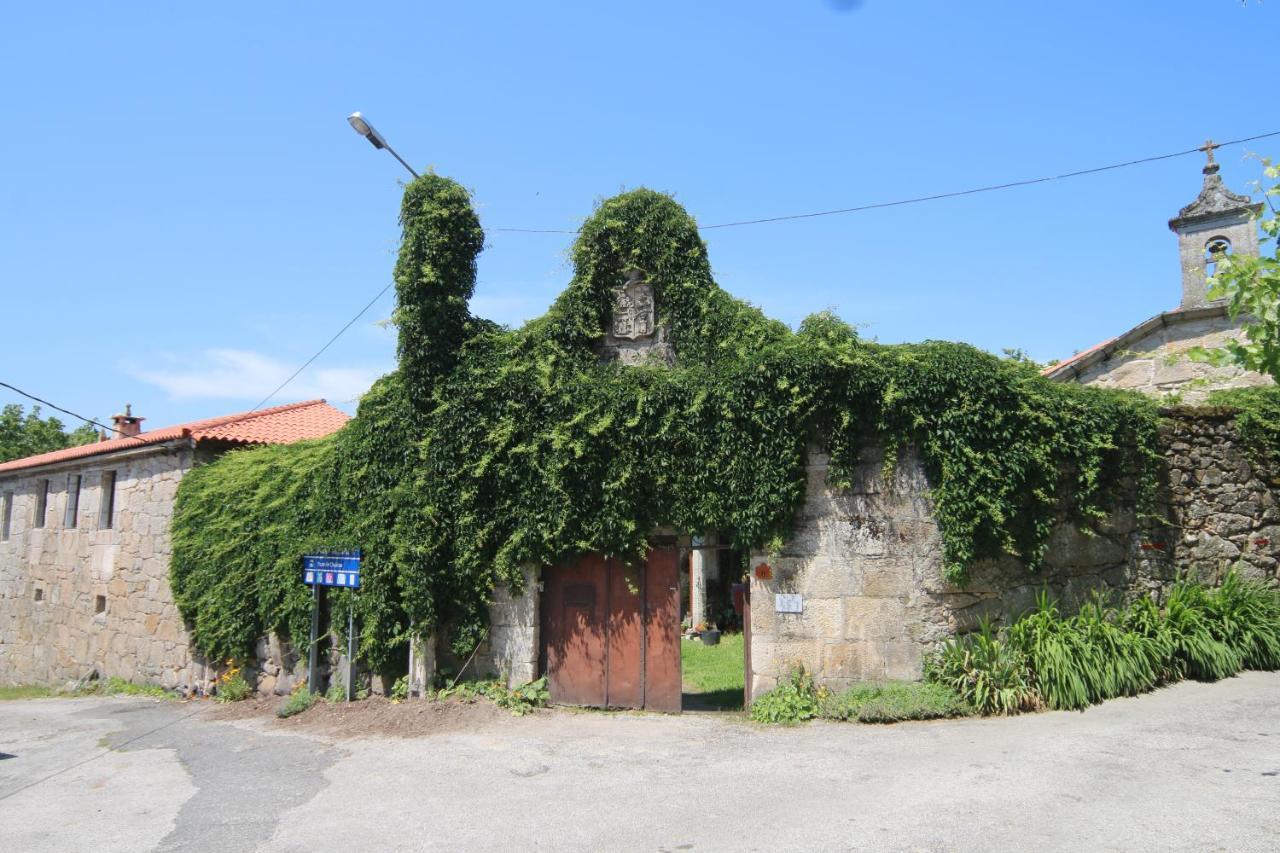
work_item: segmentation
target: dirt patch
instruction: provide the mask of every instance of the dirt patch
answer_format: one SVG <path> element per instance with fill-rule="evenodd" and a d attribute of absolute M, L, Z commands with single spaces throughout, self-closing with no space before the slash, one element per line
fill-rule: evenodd
<path fill-rule="evenodd" d="M 382 697 L 371 697 L 365 700 L 332 704 L 320 699 L 307 711 L 282 719 L 276 717 L 276 711 L 285 700 L 280 697 L 265 698 L 255 697 L 243 701 L 218 705 L 207 712 L 205 718 L 211 721 L 253 720 L 282 731 L 304 731 L 340 739 L 371 736 L 403 737 L 407 738 L 458 731 L 471 731 L 492 725 L 514 722 L 513 715 L 485 700 L 469 701 L 454 699 L 442 701 L 415 699 L 394 703 Z M 533 714 L 550 715 L 553 711 L 541 710 Z"/>

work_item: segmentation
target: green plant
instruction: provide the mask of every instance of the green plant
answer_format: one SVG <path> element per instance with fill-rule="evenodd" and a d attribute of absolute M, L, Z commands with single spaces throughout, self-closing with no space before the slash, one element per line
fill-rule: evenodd
<path fill-rule="evenodd" d="M 304 712 L 312 707 L 317 698 L 303 684 L 299 689 L 295 689 L 276 712 L 278 718 L 286 718 Z"/>
<path fill-rule="evenodd" d="M 1243 579 L 1233 567 L 1215 590 L 1182 579 L 1171 587 L 1162 607 L 1149 596 L 1139 597 L 1122 610 L 1107 605 L 1097 596 L 1073 616 L 1063 617 L 1054 601 L 1042 592 L 1035 610 L 1019 618 L 1004 632 L 996 634 L 985 620 L 977 633 L 948 641 L 927 663 L 927 679 L 950 686 L 983 713 L 1011 713 L 1033 707 L 1040 701 L 1055 709 L 1080 709 L 1112 697 L 1137 694 L 1185 677 L 1209 681 L 1229 677 L 1244 668 L 1280 669 L 1280 593 L 1274 585 Z"/>
<path fill-rule="evenodd" d="M 1173 661 L 1182 675 L 1198 680 L 1211 681 L 1231 676 L 1240 671 L 1243 662 L 1239 653 L 1215 636 L 1214 627 L 1206 613 L 1207 593 L 1202 586 L 1181 580 L 1171 588 L 1164 607 L 1164 615 L 1173 645 Z"/>
<path fill-rule="evenodd" d="M 1119 613 L 1096 598 L 1083 606 L 1077 615 L 1064 619 L 1047 593 L 1042 592 L 1038 598 L 1036 610 L 1015 622 L 1009 630 L 1009 641 L 1026 655 L 1037 691 L 1050 708 L 1062 710 L 1083 708 L 1109 698 L 1146 692 L 1161 681 L 1167 649 L 1159 640 L 1126 630 Z"/>
<path fill-rule="evenodd" d="M 926 682 L 887 682 L 855 685 L 842 693 L 832 695 L 821 701 L 818 713 L 821 718 L 843 721 L 854 720 L 866 723 L 889 723 L 908 720 L 921 720 L 968 716 L 976 711 L 952 689 L 940 683 Z"/>
<path fill-rule="evenodd" d="M 222 703 L 240 701 L 246 699 L 253 693 L 253 689 L 244 677 L 241 667 L 236 665 L 233 661 L 227 661 L 227 668 L 218 679 L 216 685 L 216 700 Z"/>
<path fill-rule="evenodd" d="M 1280 473 L 1280 388 L 1271 386 L 1233 389 L 1211 392 L 1207 401 L 1209 405 L 1235 409 L 1235 424 L 1250 460 L 1274 477 Z"/>
<path fill-rule="evenodd" d="M 40 406 L 34 406 L 24 417 L 24 407 L 19 404 L 6 404 L 0 411 L 0 463 L 15 459 L 93 442 L 98 440 L 97 430 L 93 425 L 85 423 L 68 433 L 56 417 L 40 418 Z"/>
<path fill-rule="evenodd" d="M 344 702 L 346 701 L 346 690 L 344 685 L 340 679 L 335 677 L 331 681 L 327 690 L 324 696 L 326 702 L 333 704 Z"/>
<path fill-rule="evenodd" d="M 162 699 L 168 699 L 175 698 L 175 694 L 158 685 L 141 685 L 130 682 L 122 678 L 114 676 L 106 680 L 102 688 L 103 693 L 109 695 L 117 695 L 138 696 Z"/>
<path fill-rule="evenodd" d="M 1255 580 L 1245 580 L 1234 567 L 1226 575 L 1220 585 L 1205 595 L 1202 605 L 1210 630 L 1217 639 L 1229 647 L 1239 656 L 1242 668 L 1262 670 L 1280 669 L 1280 596 L 1275 589 Z"/>
<path fill-rule="evenodd" d="M 813 719 L 818 715 L 821 703 L 828 695 L 826 690 L 815 685 L 811 677 L 802 666 L 797 666 L 773 689 L 753 700 L 750 710 L 752 719 L 759 723 L 782 724 L 790 725 Z"/>
<path fill-rule="evenodd" d="M 400 702 L 406 700 L 409 695 L 409 685 L 408 676 L 404 675 L 399 677 L 394 681 L 388 698 L 393 702 Z"/>
<path fill-rule="evenodd" d="M 509 711 L 515 716 L 522 716 L 537 708 L 546 706 L 549 701 L 549 693 L 546 677 L 535 680 L 510 689 L 502 683 L 494 680 L 472 681 L 463 681 L 439 690 L 435 696 L 439 700 L 457 698 L 467 702 L 473 702 L 480 698 L 487 699 L 499 707 Z"/>
<path fill-rule="evenodd" d="M 1141 395 L 1049 382 L 1030 365 L 943 341 L 891 346 L 860 340 L 852 327 L 829 313 L 810 316 L 795 332 L 718 288 L 697 224 L 671 197 L 642 188 L 605 200 L 583 224 L 572 251 L 573 278 L 545 316 L 514 330 L 471 316 L 468 306 L 483 236 L 465 189 L 429 173 L 407 186 L 402 206 L 403 240 L 395 271 L 400 368 L 374 383 L 351 423 L 326 440 L 232 452 L 182 478 L 173 523 L 172 586 L 197 648 L 219 658 L 247 656 L 264 633 L 306 637 L 311 601 L 298 577 L 298 557 L 310 548 L 361 546 L 364 553 L 361 594 L 333 593 L 333 604 L 360 617 L 359 655 L 379 672 L 393 672 L 411 635 L 450 626 L 445 638 L 462 658 L 483 638 L 495 585 L 522 586 L 525 565 L 546 565 L 593 550 L 629 558 L 643 556 L 654 528 L 730 531 L 733 547 L 758 547 L 786 539 L 805 495 L 807 447 L 816 439 L 829 453 L 831 485 L 848 485 L 871 446 L 886 445 L 885 468 L 893 468 L 900 449 L 917 448 L 936 504 L 948 580 L 962 581 L 974 560 L 1015 554 L 1033 571 L 1042 560 L 1052 526 L 1064 518 L 1087 528 L 1123 502 L 1144 506 L 1153 492 L 1158 411 Z M 611 321 L 616 286 L 638 269 L 654 289 L 656 317 L 679 353 L 672 367 L 602 362 L 596 345 Z"/>
<path fill-rule="evenodd" d="M 925 672 L 926 680 L 948 687 L 978 712 L 985 715 L 1008 715 L 1034 709 L 1040 705 L 1040 697 L 1034 686 L 1026 656 L 1020 649 L 1009 642 L 1006 635 L 995 631 L 988 619 L 982 619 L 976 632 L 947 640 L 926 662 Z"/>

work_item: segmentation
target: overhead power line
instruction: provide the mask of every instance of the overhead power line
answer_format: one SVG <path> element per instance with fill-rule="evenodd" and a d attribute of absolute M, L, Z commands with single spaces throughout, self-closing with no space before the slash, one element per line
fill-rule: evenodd
<path fill-rule="evenodd" d="M 1194 148 L 1095 167 L 1035 178 L 903 199 L 814 212 L 742 220 L 699 226 L 699 231 L 822 217 L 915 204 L 1045 183 L 1120 169 L 1143 164 L 1192 155 L 1207 150 L 1205 145 Z M 312 356 L 250 411 L 256 411 L 272 399 L 317 359 L 391 288 L 393 282 L 386 285 Z M 0 385 L 58 411 L 99 427 L 124 435 L 116 428 L 107 426 L 36 397 L 0 381 Z M 485 230 L 492 232 L 558 234 L 578 234 L 580 230 L 509 227 L 490 227 Z M 1280 136 L 1280 130 L 1212 144 L 1214 149 Z"/>
<path fill-rule="evenodd" d="M 254 407 L 251 411 L 256 411 L 269 401 L 318 358 L 322 354 L 348 329 L 376 303 L 393 285 L 394 280 L 387 285 L 354 316 L 311 357 L 283 382 Z"/>
<path fill-rule="evenodd" d="M 1093 174 L 1190 155 L 1204 151 L 1206 146 L 1200 146 L 1195 148 L 1096 167 L 1040 177 L 960 190 L 884 202 L 871 203 L 849 207 L 821 211 L 742 220 L 699 226 L 699 231 L 822 217 L 914 204 L 1045 183 Z M 525 228 L 517 227 L 494 227 L 486 230 L 498 232 L 576 234 L 579 230 Z M 1280 136 L 1280 131 L 1277 131 L 1213 144 L 1215 148 L 1227 147 L 1272 137 Z"/>
<path fill-rule="evenodd" d="M 93 419 L 78 414 L 27 392 L 8 383 L 0 381 L 0 387 L 8 388 L 18 394 L 59 412 L 70 416 L 84 422 L 118 434 L 124 438 L 137 438 L 137 436 L 128 435 L 116 427 L 103 424 Z"/>

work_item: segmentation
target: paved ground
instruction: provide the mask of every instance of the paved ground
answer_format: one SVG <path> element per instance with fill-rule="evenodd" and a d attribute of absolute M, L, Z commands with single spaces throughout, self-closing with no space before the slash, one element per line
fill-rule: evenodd
<path fill-rule="evenodd" d="M 478 723 L 476 730 L 405 739 L 371 738 L 335 741 L 285 732 L 269 721 L 210 722 L 210 706 L 134 699 L 31 700 L 0 703 L 0 851 L 266 850 L 968 850 L 1275 850 L 1280 843 L 1280 674 L 1251 673 L 1216 685 L 1184 684 L 1137 699 L 1117 700 L 1082 714 L 1050 713 L 1003 720 L 967 720 L 886 727 L 824 724 L 791 729 L 762 729 L 714 716 L 607 715 L 561 712 Z"/>

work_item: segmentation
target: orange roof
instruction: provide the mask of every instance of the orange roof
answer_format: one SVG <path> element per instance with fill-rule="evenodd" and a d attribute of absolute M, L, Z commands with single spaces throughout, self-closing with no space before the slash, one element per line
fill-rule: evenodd
<path fill-rule="evenodd" d="M 273 407 L 259 411 L 245 412 L 142 432 L 138 436 L 117 438 L 13 460 L 0 464 L 0 473 L 34 467 L 183 439 L 238 444 L 281 444 L 324 437 L 340 429 L 350 417 L 321 399 Z"/>

